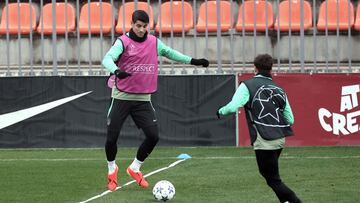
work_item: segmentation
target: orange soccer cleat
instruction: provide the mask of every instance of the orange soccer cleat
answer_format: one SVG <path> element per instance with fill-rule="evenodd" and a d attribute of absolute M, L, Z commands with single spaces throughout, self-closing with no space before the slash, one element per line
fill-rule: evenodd
<path fill-rule="evenodd" d="M 111 191 L 115 191 L 117 187 L 117 178 L 118 168 L 116 165 L 116 168 L 114 172 L 110 174 L 108 174 L 108 189 Z"/>
<path fill-rule="evenodd" d="M 133 178 L 142 188 L 147 188 L 149 185 L 150 184 L 146 181 L 141 172 L 135 172 L 131 169 L 130 168 L 129 166 L 127 169 L 127 174 Z"/>

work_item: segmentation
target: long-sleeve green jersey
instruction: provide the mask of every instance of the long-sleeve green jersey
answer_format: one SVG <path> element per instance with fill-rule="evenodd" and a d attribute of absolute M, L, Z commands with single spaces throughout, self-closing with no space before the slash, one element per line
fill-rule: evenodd
<path fill-rule="evenodd" d="M 244 83 L 241 83 L 240 85 L 233 96 L 231 101 L 226 105 L 224 107 L 220 108 L 219 113 L 222 115 L 226 115 L 237 112 L 239 108 L 243 107 L 250 99 L 250 94 L 248 89 Z M 289 103 L 287 97 L 286 99 L 286 104 L 284 110 L 284 116 L 288 123 L 288 124 L 292 125 L 294 122 L 294 118 L 291 107 Z M 265 76 L 258 75 L 254 77 L 263 77 Z"/>
<path fill-rule="evenodd" d="M 109 72 L 114 73 L 115 70 L 118 69 L 117 64 L 114 63 L 116 62 L 123 52 L 123 48 L 124 49 L 123 45 L 120 39 L 117 39 L 113 45 L 108 52 L 107 52 L 102 61 L 102 64 Z M 169 59 L 179 62 L 187 64 L 190 64 L 191 58 L 191 57 L 183 54 L 167 46 L 159 39 L 157 39 L 157 52 L 158 56 L 163 56 Z M 112 93 L 112 97 L 118 99 L 126 100 L 145 101 L 150 101 L 151 97 L 151 94 L 133 94 L 122 92 L 121 92 L 115 88 L 113 88 Z M 126 34 L 129 36 L 129 33 Z"/>
<path fill-rule="evenodd" d="M 219 110 L 220 115 L 226 115 L 237 112 L 239 108 L 244 106 L 249 102 L 250 98 L 250 94 L 249 90 L 245 84 L 241 83 L 240 85 L 233 96 L 231 101 L 227 104 L 221 108 Z M 274 140 L 267 140 L 263 139 L 258 133 L 256 141 L 254 142 L 253 146 L 255 150 L 273 150 L 283 148 L 285 144 L 285 138 L 278 139 Z M 288 124 L 292 125 L 294 122 L 294 117 L 289 103 L 287 98 L 286 97 L 286 102 L 283 113 L 284 117 Z M 259 75 L 255 76 L 256 77 L 263 77 L 265 76 Z M 266 78 L 271 80 L 271 78 L 266 77 Z"/>

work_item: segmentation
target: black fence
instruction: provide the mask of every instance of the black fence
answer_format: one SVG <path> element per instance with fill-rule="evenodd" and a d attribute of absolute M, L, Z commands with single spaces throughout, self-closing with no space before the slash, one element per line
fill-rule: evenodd
<path fill-rule="evenodd" d="M 103 147 L 106 136 L 106 118 L 111 99 L 111 91 L 106 85 L 106 77 L 6 77 L 0 79 L 0 148 L 69 147 Z M 236 146 L 236 120 L 234 115 L 221 120 L 217 119 L 215 113 L 219 106 L 223 105 L 231 99 L 236 87 L 235 75 L 200 75 L 196 76 L 159 76 L 158 90 L 151 98 L 159 120 L 160 140 L 159 145 L 164 146 Z M 138 146 L 144 137 L 141 130 L 137 129 L 130 116 L 125 123 L 119 137 L 119 146 Z"/>

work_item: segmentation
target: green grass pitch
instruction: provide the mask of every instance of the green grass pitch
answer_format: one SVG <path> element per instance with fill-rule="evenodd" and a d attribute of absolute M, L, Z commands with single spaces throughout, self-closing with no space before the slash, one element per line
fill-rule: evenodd
<path fill-rule="evenodd" d="M 251 148 L 215 147 L 181 148 L 157 147 L 142 166 L 142 170 L 144 174 L 167 166 L 177 160 L 176 156 L 182 153 L 187 153 L 193 157 L 169 169 L 153 175 L 147 178 L 150 184 L 149 189 L 142 189 L 137 184 L 132 184 L 95 200 L 91 202 L 157 202 L 152 195 L 152 188 L 157 181 L 164 179 L 171 181 L 176 189 L 175 198 L 169 202 L 185 203 L 192 202 L 212 202 L 277 203 L 277 199 L 258 172 L 254 153 Z M 107 167 L 104 149 L 3 149 L 0 152 L 0 202 L 81 202 L 106 191 L 106 179 Z M 280 173 L 284 182 L 295 191 L 304 203 L 337 202 L 360 202 L 360 147 L 289 147 L 284 149 L 280 161 Z M 131 181 L 124 170 L 130 164 L 136 153 L 136 148 L 119 148 L 117 157 L 119 185 Z"/>

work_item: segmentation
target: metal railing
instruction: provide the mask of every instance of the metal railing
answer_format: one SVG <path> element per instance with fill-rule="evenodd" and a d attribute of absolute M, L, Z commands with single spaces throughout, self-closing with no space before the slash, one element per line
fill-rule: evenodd
<path fill-rule="evenodd" d="M 265 10 L 257 5 L 261 1 L 224 1 L 229 3 L 230 7 L 220 6 L 222 1 L 218 0 L 189 1 L 191 2 L 169 0 L 171 4 L 177 2 L 181 4 L 181 32 L 173 32 L 173 18 L 171 18 L 171 32 L 167 33 L 162 32 L 163 25 L 161 20 L 167 11 L 162 10 L 163 0 L 153 1 L 147 0 L 148 7 L 147 12 L 152 8 L 155 27 L 160 27 L 159 32 L 155 32 L 154 28 L 148 30 L 169 46 L 192 57 L 205 57 L 211 61 L 211 66 L 207 68 L 191 67 L 159 57 L 160 74 L 197 74 L 247 72 L 252 70 L 252 60 L 257 54 L 266 53 L 273 55 L 275 61 L 274 70 L 280 72 L 359 72 L 360 55 L 355 55 L 359 42 L 355 38 L 359 36 L 359 32 L 352 27 L 355 17 L 355 2 L 347 1 L 347 12 L 348 26 L 347 30 L 340 30 L 338 16 L 335 30 L 328 30 L 328 18 L 325 18 L 326 29 L 320 32 L 317 28 L 319 10 L 322 2 L 318 1 L 291 0 L 287 7 L 288 23 L 288 31 L 282 31 L 280 27 L 283 19 L 279 18 L 279 9 L 284 1 L 274 0 L 262 0 L 265 4 Z M 90 5 L 86 11 L 81 10 L 85 4 L 90 4 L 91 0 L 65 0 L 60 3 L 75 6 L 76 30 L 69 30 L 66 23 L 65 33 L 57 34 L 56 0 L 22 1 L 6 1 L 0 4 L 1 10 L 1 25 L 4 29 L 0 34 L 0 48 L 1 52 L 0 71 L 0 76 L 69 75 L 103 75 L 107 73 L 101 65 L 102 58 L 120 33 L 115 30 L 116 25 L 125 30 L 125 15 L 132 15 L 124 10 L 125 1 L 98 0 L 99 11 L 91 11 Z M 81 33 L 79 27 L 82 22 L 81 12 L 87 12 L 87 21 L 92 22 L 92 13 L 96 12 L 100 17 L 100 31 L 94 34 L 90 29 L 96 24 L 88 23 L 88 33 Z M 43 12 L 44 4 L 52 3 L 52 35 L 43 34 L 44 24 Z M 184 3 L 189 3 L 192 7 L 194 26 L 190 31 L 185 31 Z M 111 31 L 104 32 L 103 20 L 108 11 L 103 10 L 106 3 L 111 5 Z M 340 5 L 338 0 L 335 13 L 329 8 L 328 1 L 325 1 L 325 16 L 334 16 L 344 15 L 344 10 L 340 10 Z M 23 23 L 27 19 L 36 19 L 36 29 L 29 23 L 29 32 L 23 34 Z M 298 13 L 300 17 L 300 30 L 292 30 L 292 16 L 297 16 L 293 13 Z M 199 16 L 204 14 L 206 24 L 204 32 L 198 30 Z M 31 8 L 28 14 L 20 10 L 24 3 L 28 3 L 36 8 L 34 14 Z M 305 27 L 304 19 L 308 19 L 308 5 L 311 5 L 311 28 Z M 265 30 L 258 30 L 257 21 L 263 17 L 265 15 Z M 253 15 L 253 29 L 249 30 L 245 29 L 252 12 L 258 15 Z M 12 32 L 13 21 L 9 18 L 17 16 L 17 32 Z M 211 20 L 216 19 L 216 30 L 209 30 Z M 123 9 L 123 21 L 119 22 L 119 9 Z M 247 2 L 252 2 L 252 8 L 241 6 Z M 226 23 L 230 23 L 230 28 L 225 30 L 221 27 Z M 69 22 L 68 12 L 65 8 L 65 21 Z M 273 12 L 273 19 L 268 18 L 269 12 Z M 216 10 L 209 5 L 216 2 Z M 18 9 L 9 8 L 15 3 Z M 230 19 L 226 19 L 227 13 L 230 12 Z M 203 3 L 205 10 L 199 11 Z M 139 1 L 135 0 L 135 10 Z M 174 8 L 170 6 L 170 14 Z"/>

